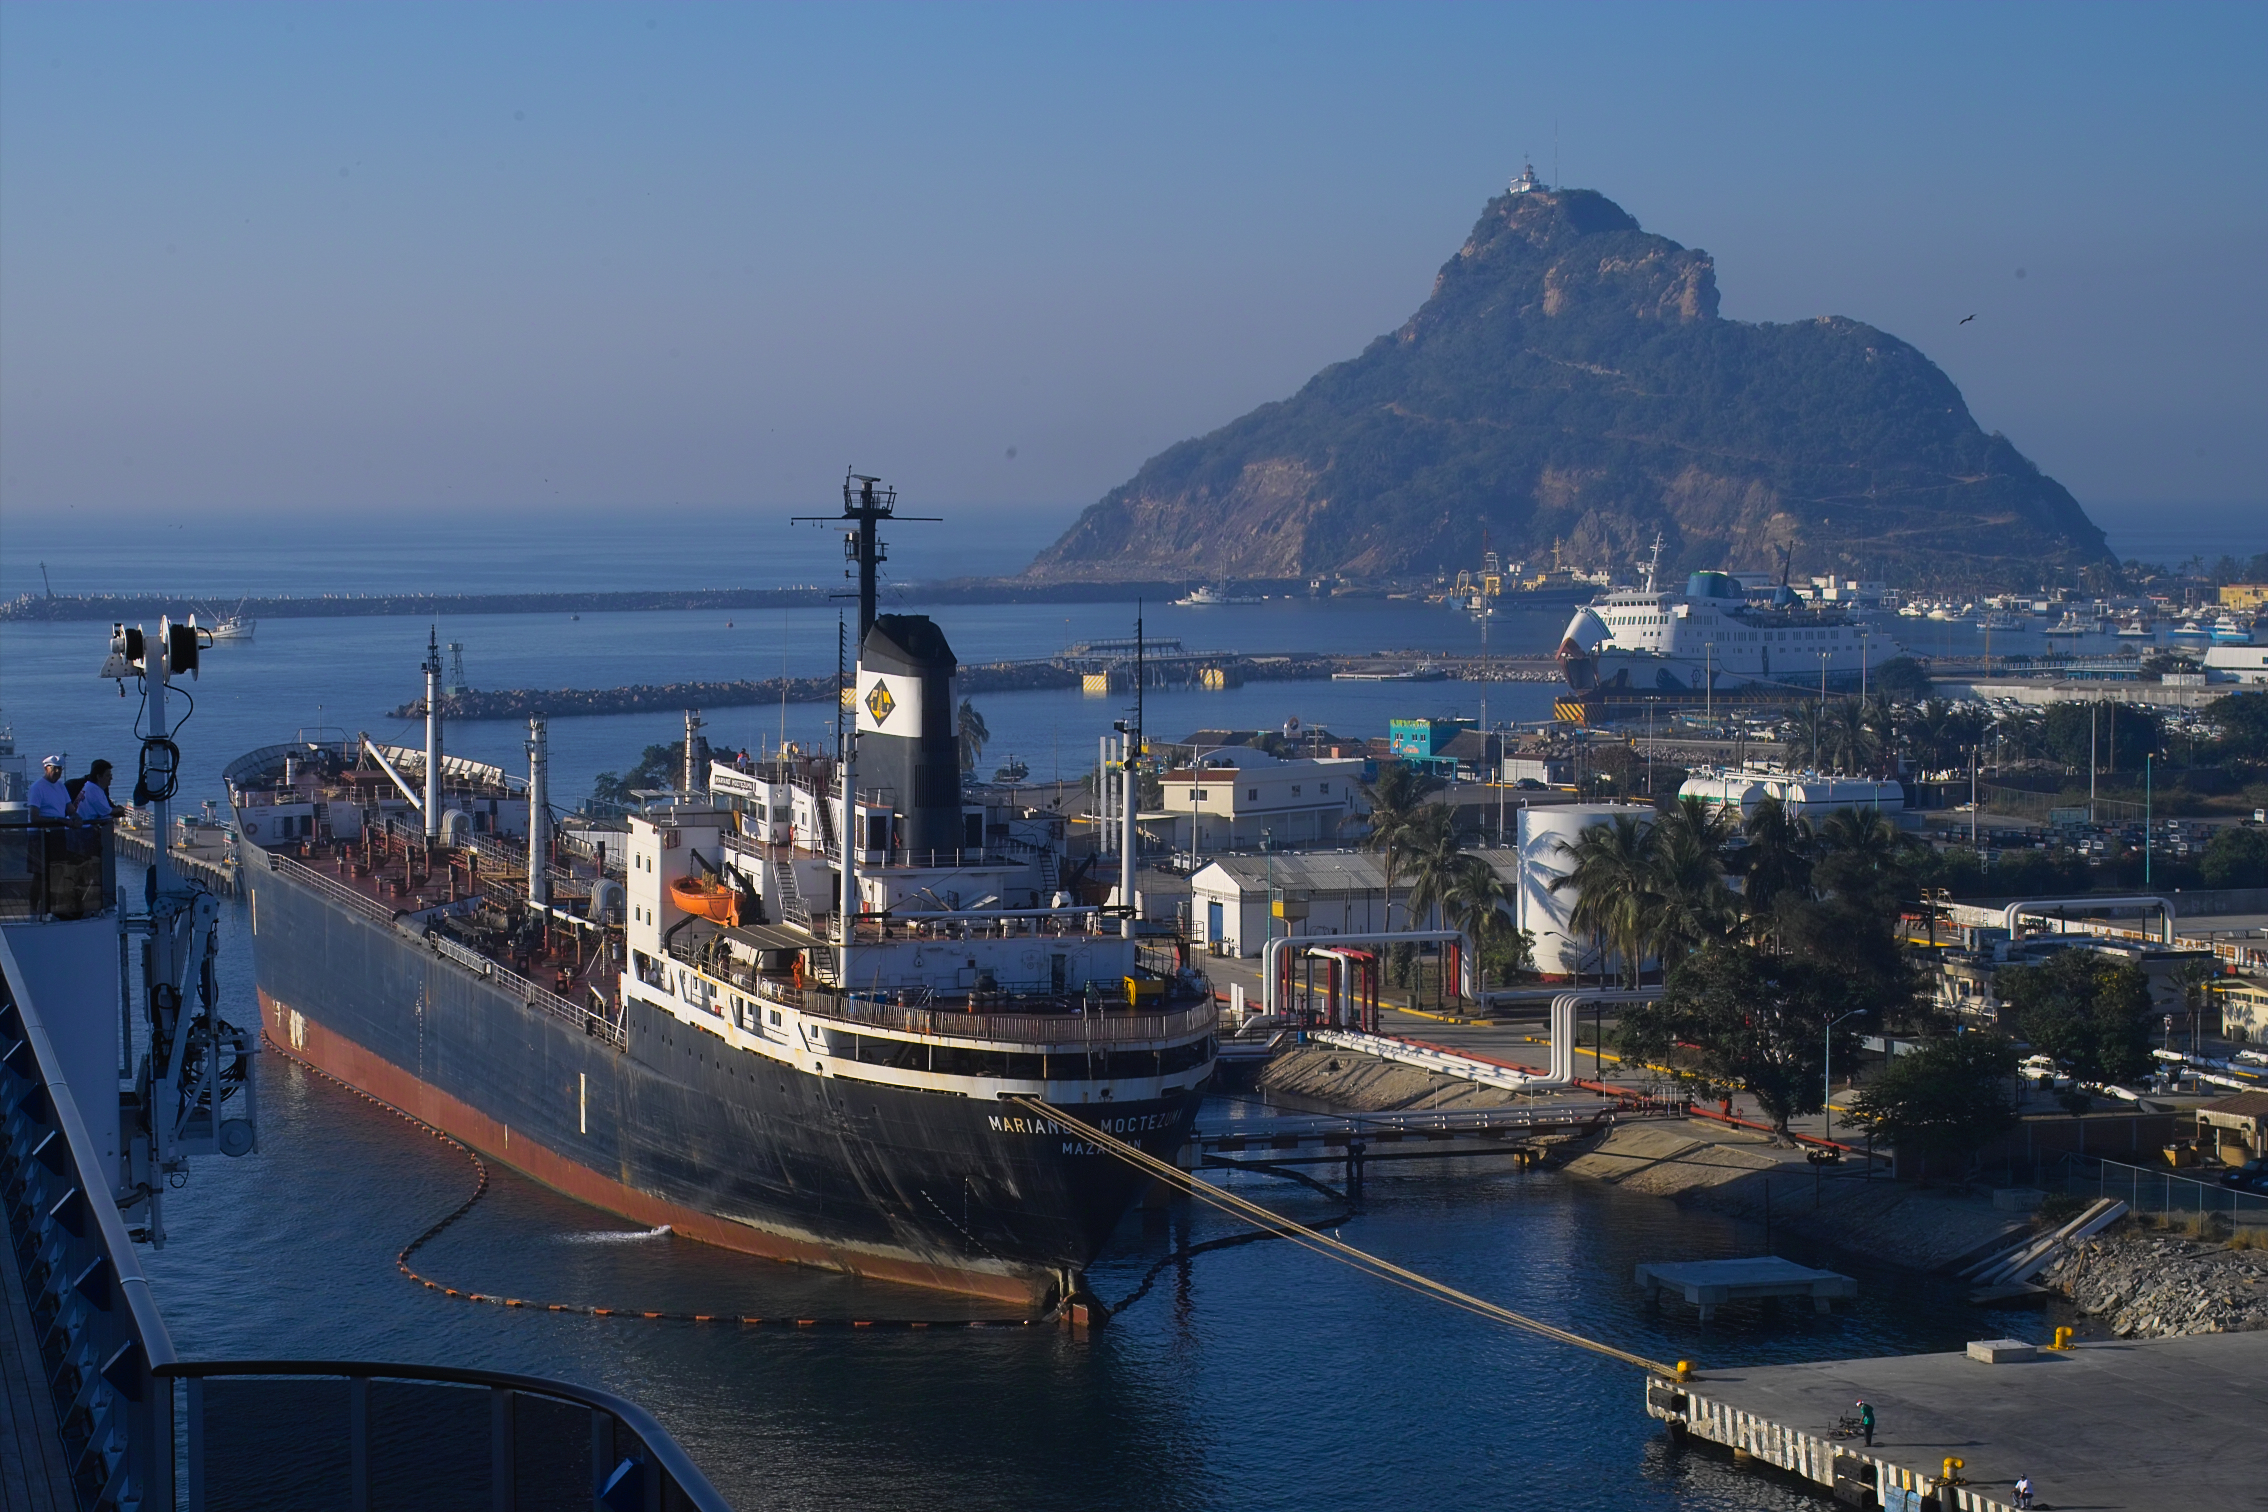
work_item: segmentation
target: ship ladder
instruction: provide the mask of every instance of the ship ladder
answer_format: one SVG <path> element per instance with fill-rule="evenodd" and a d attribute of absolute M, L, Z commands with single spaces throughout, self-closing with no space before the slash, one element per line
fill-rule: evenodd
<path fill-rule="evenodd" d="M 768 859 L 766 863 L 776 884 L 776 893 L 784 920 L 808 931 L 810 923 L 809 911 L 800 894 L 792 862 Z"/>

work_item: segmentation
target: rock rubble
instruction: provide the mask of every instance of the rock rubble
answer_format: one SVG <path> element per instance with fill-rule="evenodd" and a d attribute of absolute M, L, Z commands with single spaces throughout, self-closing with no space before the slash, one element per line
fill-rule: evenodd
<path fill-rule="evenodd" d="M 2122 1338 L 2156 1338 L 2268 1329 L 2268 1250 L 2231 1250 L 2217 1240 L 2155 1233 L 2125 1223 L 2074 1248 L 2044 1272 L 2039 1280 L 2066 1295 L 2080 1312 L 2105 1321 L 2112 1336 Z"/>

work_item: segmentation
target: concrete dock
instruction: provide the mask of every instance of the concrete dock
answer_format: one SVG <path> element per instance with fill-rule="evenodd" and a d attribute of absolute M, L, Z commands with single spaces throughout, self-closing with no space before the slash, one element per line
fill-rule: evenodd
<path fill-rule="evenodd" d="M 1811 1299 L 1817 1312 L 1830 1312 L 1832 1299 L 1856 1297 L 1856 1280 L 1838 1273 L 1807 1268 L 1773 1255 L 1709 1261 L 1640 1264 L 1636 1268 L 1636 1282 L 1657 1303 L 1662 1290 L 1675 1291 L 1698 1309 L 1701 1320 L 1711 1320 L 1717 1307 L 1730 1302 L 1786 1298 Z"/>
<path fill-rule="evenodd" d="M 1722 1445 L 1840 1491 L 1847 1505 L 1865 1490 L 1882 1506 L 1908 1504 L 1906 1493 L 1935 1494 L 1941 1512 L 2012 1512 L 2014 1479 L 2030 1476 L 2039 1506 L 2105 1512 L 2262 1512 L 2268 1498 L 2268 1332 L 2137 1341 L 2103 1341 L 1996 1365 L 1955 1353 L 1727 1370 L 1700 1369 L 1683 1383 L 1656 1376 L 1647 1385 L 1647 1413 L 1698 1439 Z M 1876 1410 L 1874 1443 L 1836 1434 L 1837 1423 L 1863 1399 Z M 1963 1460 L 1957 1485 L 1946 1483 L 1947 1459 Z"/>

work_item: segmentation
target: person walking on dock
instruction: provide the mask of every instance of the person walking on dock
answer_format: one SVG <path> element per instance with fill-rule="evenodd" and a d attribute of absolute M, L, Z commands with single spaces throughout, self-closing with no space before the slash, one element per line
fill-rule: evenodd
<path fill-rule="evenodd" d="M 1876 1426 L 1876 1418 L 1872 1406 L 1862 1399 L 1857 1402 L 1861 1429 L 1867 1447 L 1871 1448 Z"/>

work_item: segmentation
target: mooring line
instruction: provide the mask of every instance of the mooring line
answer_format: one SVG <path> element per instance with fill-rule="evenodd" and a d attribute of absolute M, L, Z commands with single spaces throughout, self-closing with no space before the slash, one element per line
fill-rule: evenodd
<path fill-rule="evenodd" d="M 1168 1267 L 1200 1254 L 1278 1238 L 1279 1234 L 1263 1230 L 1250 1230 L 1185 1246 L 1159 1259 L 1144 1275 L 1140 1283 L 1124 1299 L 1108 1308 L 1109 1315 L 1115 1317 L 1145 1297 Z M 1207 1162 L 1211 1168 L 1250 1169 L 1264 1174 L 1297 1181 L 1314 1187 L 1335 1200 L 1349 1204 L 1344 1211 L 1323 1221 L 1335 1229 L 1360 1212 L 1349 1194 L 1337 1191 L 1320 1181 L 1299 1172 L 1257 1164 L 1245 1168 L 1236 1162 L 1212 1158 Z"/>
<path fill-rule="evenodd" d="M 1144 1171 L 1169 1181 L 1202 1201 L 1330 1259 L 1337 1260 L 1374 1277 L 1433 1298 L 1470 1313 L 1676 1379 L 1688 1377 L 1690 1363 L 1669 1364 L 1626 1351 L 1476 1297 L 1342 1242 L 1196 1177 L 1037 1098 L 1020 1096 L 1008 1099 L 1033 1109 Z"/>
<path fill-rule="evenodd" d="M 427 1277 L 409 1265 L 410 1257 L 470 1212 L 491 1187 L 486 1160 L 460 1140 L 424 1120 L 348 1082 L 270 1039 L 268 1043 L 296 1064 L 406 1122 L 468 1157 L 477 1175 L 473 1192 L 450 1212 L 398 1251 L 395 1262 L 400 1273 L 426 1288 L 455 1299 L 513 1309 L 662 1322 L 733 1325 L 751 1327 L 917 1330 L 963 1328 L 1028 1327 L 1045 1319 L 1028 1317 L 944 1320 L 765 1317 L 727 1313 L 698 1313 L 645 1310 L 530 1300 L 459 1289 Z"/>

